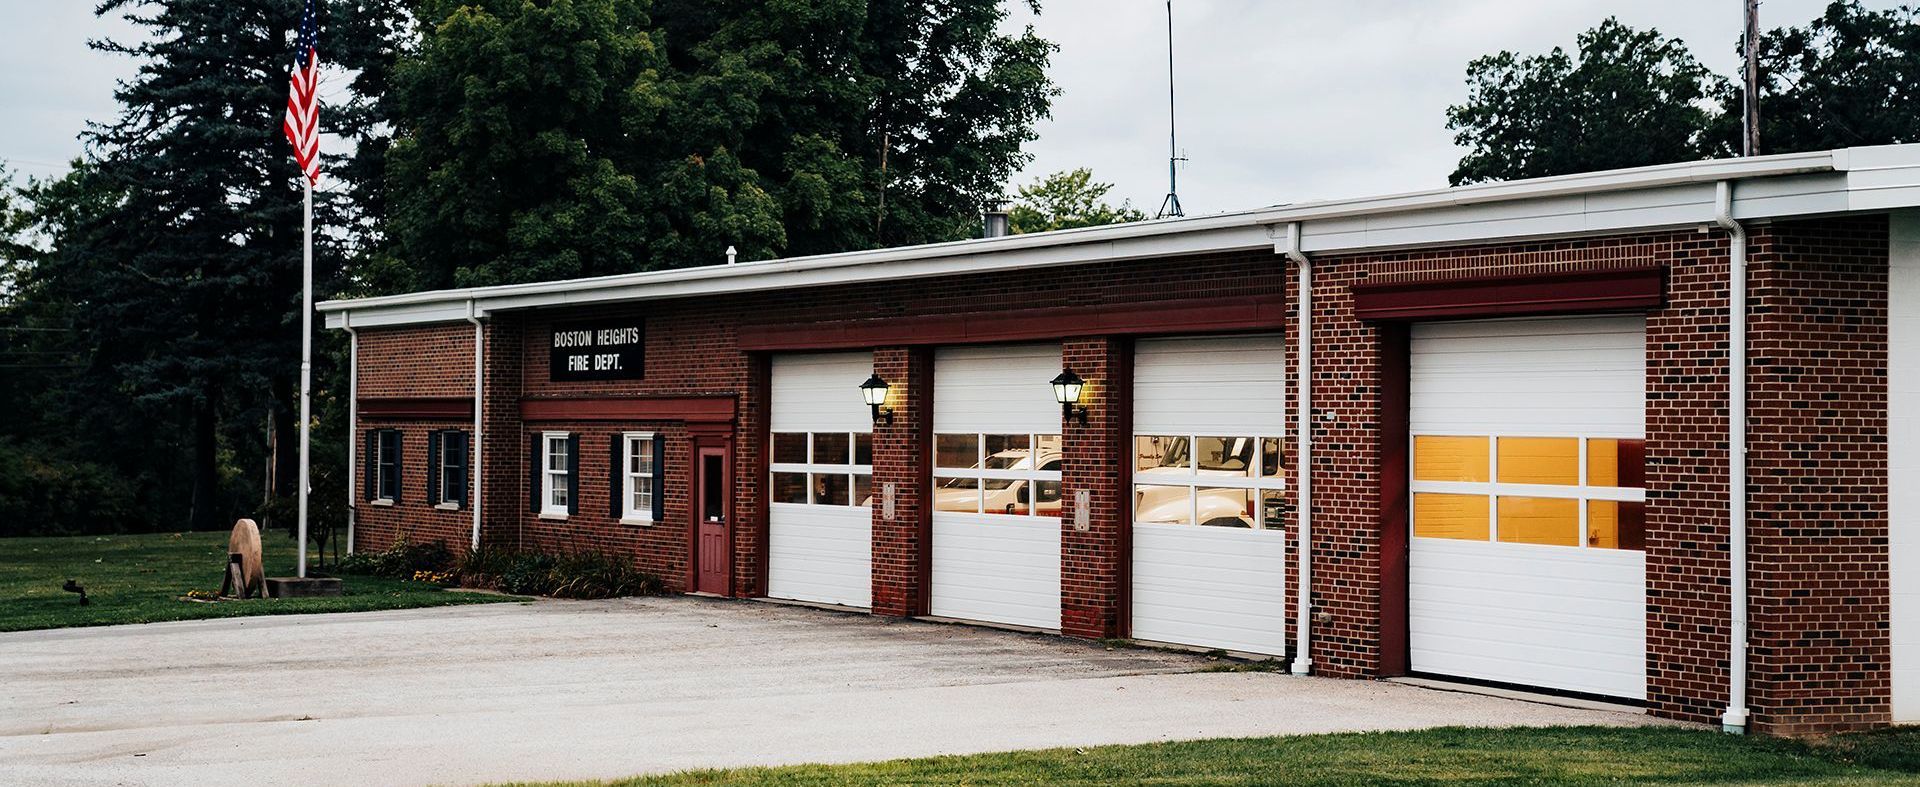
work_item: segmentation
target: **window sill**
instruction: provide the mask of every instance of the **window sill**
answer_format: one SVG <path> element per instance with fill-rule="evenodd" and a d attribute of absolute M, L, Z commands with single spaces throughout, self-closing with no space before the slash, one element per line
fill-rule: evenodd
<path fill-rule="evenodd" d="M 562 513 L 552 513 L 543 511 L 536 516 L 541 520 L 560 521 L 566 521 L 569 515 Z"/>
<path fill-rule="evenodd" d="M 393 499 L 381 498 L 368 501 L 370 505 L 376 506 L 389 507 L 395 505 L 395 501 Z"/>
<path fill-rule="evenodd" d="M 624 517 L 619 520 L 620 524 L 633 526 L 650 527 L 657 523 L 651 518 Z"/>
<path fill-rule="evenodd" d="M 434 506 L 435 510 L 450 511 L 456 511 L 461 509 L 462 505 L 458 503 L 441 503 Z"/>

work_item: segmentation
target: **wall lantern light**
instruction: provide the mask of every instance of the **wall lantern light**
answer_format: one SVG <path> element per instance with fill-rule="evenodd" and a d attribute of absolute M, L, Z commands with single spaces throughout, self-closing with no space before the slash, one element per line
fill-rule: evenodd
<path fill-rule="evenodd" d="M 859 386 L 863 400 L 871 409 L 873 420 L 878 423 L 892 424 L 893 419 L 893 409 L 883 407 L 889 390 L 889 384 L 875 373 Z"/>
<path fill-rule="evenodd" d="M 1066 420 L 1078 420 L 1084 427 L 1088 422 L 1088 408 L 1078 405 L 1085 384 L 1083 379 L 1069 369 L 1064 370 L 1050 382 L 1056 399 L 1062 406 L 1062 417 Z"/>

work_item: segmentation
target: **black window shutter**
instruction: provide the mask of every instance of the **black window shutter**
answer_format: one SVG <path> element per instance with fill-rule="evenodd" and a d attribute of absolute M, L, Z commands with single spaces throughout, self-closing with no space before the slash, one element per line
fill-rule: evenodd
<path fill-rule="evenodd" d="M 580 435 L 576 433 L 567 435 L 567 473 L 569 485 L 568 506 L 568 515 L 577 515 L 580 509 L 581 487 L 581 475 L 579 470 L 580 446 Z"/>
<path fill-rule="evenodd" d="M 543 435 L 535 432 L 531 437 L 531 444 L 529 456 L 529 490 L 530 512 L 539 513 L 542 509 L 542 489 L 541 482 L 545 459 L 542 454 L 543 442 Z"/>
<path fill-rule="evenodd" d="M 401 430 L 391 429 L 384 432 L 384 436 L 387 442 L 386 455 L 391 457 L 390 467 L 389 488 L 393 493 L 393 499 L 398 503 L 402 498 L 403 439 Z"/>
<path fill-rule="evenodd" d="M 454 503 L 463 507 L 468 505 L 469 475 L 471 468 L 471 456 L 470 433 L 462 431 L 448 431 L 447 435 L 449 440 L 448 447 L 453 449 L 456 459 L 453 463 L 449 497 Z"/>
<path fill-rule="evenodd" d="M 427 469 L 425 481 L 426 497 L 428 505 L 438 505 L 441 501 L 438 481 L 442 474 L 443 448 L 442 444 L 444 431 L 437 430 L 429 432 L 428 438 Z"/>
<path fill-rule="evenodd" d="M 666 439 L 664 434 L 657 434 L 653 436 L 652 488 L 652 517 L 655 522 L 664 522 L 664 498 L 666 451 Z"/>
<path fill-rule="evenodd" d="M 629 493 L 623 487 L 625 457 L 623 450 L 625 439 L 624 434 L 614 433 L 610 439 L 608 484 L 609 496 L 609 514 L 611 518 L 617 520 L 621 518 L 624 512 L 624 497 Z"/>
<path fill-rule="evenodd" d="M 380 432 L 376 430 L 369 430 L 365 435 L 365 455 L 363 499 L 369 501 L 376 499 L 379 474 L 378 461 L 378 451 Z"/>

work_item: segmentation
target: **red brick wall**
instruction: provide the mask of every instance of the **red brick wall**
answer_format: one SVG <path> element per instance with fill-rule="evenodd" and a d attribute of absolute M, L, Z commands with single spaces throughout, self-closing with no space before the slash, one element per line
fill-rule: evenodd
<path fill-rule="evenodd" d="M 355 505 L 354 547 L 358 551 L 378 551 L 388 548 L 403 536 L 413 543 L 441 541 L 459 553 L 470 543 L 472 516 L 471 508 L 448 511 L 427 504 L 427 445 L 429 432 L 444 429 L 471 431 L 471 420 L 374 419 L 363 416 L 355 431 L 353 446 Z M 358 335 L 358 391 L 360 399 L 473 396 L 473 333 L 470 325 L 463 323 L 419 328 L 359 330 Z M 375 429 L 399 429 L 402 433 L 402 490 L 391 506 L 375 505 L 366 501 L 367 471 L 365 465 L 367 434 Z"/>
<path fill-rule="evenodd" d="M 1883 216 L 1850 220 L 1776 224 L 1756 231 L 1751 257 L 1750 389 L 1749 440 L 1752 710 L 1755 729 L 1787 735 L 1877 726 L 1891 719 L 1887 482 L 1888 225 Z"/>

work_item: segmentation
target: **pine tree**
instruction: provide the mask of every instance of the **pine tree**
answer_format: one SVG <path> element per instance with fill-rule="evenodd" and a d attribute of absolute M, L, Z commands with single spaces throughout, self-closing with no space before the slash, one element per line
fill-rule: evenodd
<path fill-rule="evenodd" d="M 97 41 L 93 47 L 139 60 L 139 72 L 116 89 L 121 115 L 86 132 L 90 158 L 66 177 L 35 192 L 36 216 L 51 250 L 30 272 L 30 291 L 42 307 L 62 311 L 88 353 L 77 385 L 98 416 L 133 414 L 133 423 L 113 426 L 118 441 L 179 446 L 190 469 L 190 524 L 197 529 L 220 526 L 250 497 L 238 492 L 251 484 L 230 482 L 236 465 L 251 469 L 262 455 L 261 416 L 284 407 L 298 363 L 301 188 L 281 126 L 300 0 L 105 0 L 97 13 L 123 15 L 144 30 L 138 42 Z M 342 188 L 316 194 L 316 224 L 340 228 L 353 213 L 352 191 Z M 376 28 L 338 25 L 323 12 L 322 28 L 340 30 L 344 51 L 378 50 L 377 46 L 353 44 L 381 34 Z M 332 234 L 316 246 L 322 284 L 339 259 L 337 247 L 351 235 Z M 341 130 L 341 117 L 323 107 L 322 128 Z M 386 5 L 340 4 L 350 17 Z M 339 95 L 338 85 L 329 85 L 322 96 Z"/>

